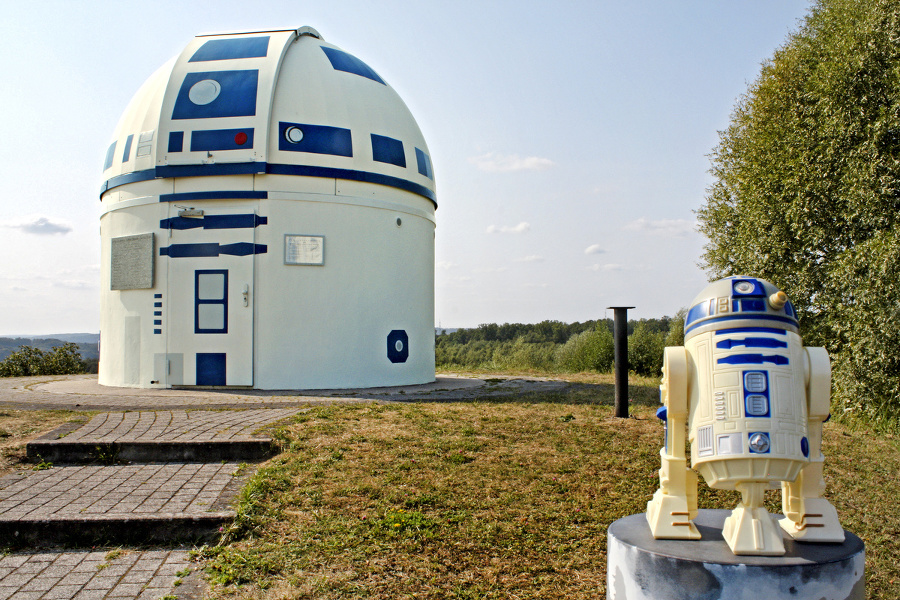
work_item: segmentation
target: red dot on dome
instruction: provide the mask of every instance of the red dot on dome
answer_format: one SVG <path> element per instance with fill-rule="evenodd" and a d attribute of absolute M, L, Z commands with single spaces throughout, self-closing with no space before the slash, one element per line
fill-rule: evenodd
<path fill-rule="evenodd" d="M 242 145 L 246 143 L 248 139 L 247 133 L 243 132 L 239 132 L 239 133 L 235 135 L 235 143 L 238 145 Z"/>

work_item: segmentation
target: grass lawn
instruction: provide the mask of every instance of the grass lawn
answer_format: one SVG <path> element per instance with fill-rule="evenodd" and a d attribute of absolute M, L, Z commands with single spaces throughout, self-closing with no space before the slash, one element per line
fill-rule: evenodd
<path fill-rule="evenodd" d="M 663 428 L 653 414 L 659 400 L 655 380 L 632 382 L 632 419 L 613 418 L 612 387 L 601 377 L 599 386 L 577 386 L 567 394 L 543 394 L 459 403 L 418 403 L 337 405 L 310 409 L 280 432 L 286 450 L 261 468 L 243 492 L 235 525 L 223 535 L 223 544 L 199 551 L 213 585 L 211 598 L 522 599 L 605 598 L 606 529 L 617 518 L 641 512 L 656 488 Z M 830 422 L 826 427 L 826 476 L 828 491 L 845 527 L 865 539 L 868 598 L 900 598 L 900 514 L 896 509 L 900 490 L 900 444 L 896 439 Z M 700 508 L 733 508 L 737 493 L 712 491 L 700 484 Z M 769 512 L 780 512 L 778 491 L 768 495 Z"/>
<path fill-rule="evenodd" d="M 0 409 L 0 476 L 25 468 L 32 468 L 31 464 L 27 463 L 25 449 L 25 444 L 46 432 L 50 431 L 69 421 L 87 421 L 89 417 L 87 413 L 62 410 L 45 410 L 41 411 Z"/>

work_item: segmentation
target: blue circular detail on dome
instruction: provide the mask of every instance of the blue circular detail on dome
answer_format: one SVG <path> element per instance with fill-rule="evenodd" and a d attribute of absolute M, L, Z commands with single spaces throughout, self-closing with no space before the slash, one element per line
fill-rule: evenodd
<path fill-rule="evenodd" d="M 809 443 L 807 438 L 802 436 L 800 446 L 801 444 L 801 451 L 804 456 L 804 457 L 809 458 Z"/>
<path fill-rule="evenodd" d="M 392 330 L 387 337 L 387 356 L 392 363 L 402 363 L 407 361 L 409 354 L 409 342 L 407 333 L 403 330 Z"/>

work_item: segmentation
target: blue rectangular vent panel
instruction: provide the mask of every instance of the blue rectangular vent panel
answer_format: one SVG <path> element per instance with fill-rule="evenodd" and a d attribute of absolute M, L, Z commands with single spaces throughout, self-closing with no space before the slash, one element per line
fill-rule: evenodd
<path fill-rule="evenodd" d="M 167 151 L 171 153 L 178 152 L 183 152 L 184 131 L 173 131 L 169 133 L 168 146 Z"/>
<path fill-rule="evenodd" d="M 228 229 L 255 228 L 260 225 L 267 225 L 267 217 L 251 214 L 211 215 L 207 215 L 203 217 L 174 217 L 160 220 L 160 228 L 167 229 L 183 230 L 200 228 L 209 230 L 214 229 Z"/>
<path fill-rule="evenodd" d="M 432 180 L 434 179 L 430 157 L 423 151 L 418 148 L 415 148 L 416 153 L 418 172 L 422 175 L 427 177 Z"/>
<path fill-rule="evenodd" d="M 364 62 L 352 55 L 343 51 L 333 48 L 322 46 L 322 49 L 328 58 L 335 70 L 346 72 L 364 77 L 379 83 L 386 85 L 380 76 Z"/>
<path fill-rule="evenodd" d="M 267 253 L 267 245 L 244 242 L 221 245 L 217 243 L 173 244 L 167 247 L 160 247 L 160 255 L 172 258 L 209 257 L 217 257 L 221 255 L 244 256 Z"/>
<path fill-rule="evenodd" d="M 226 353 L 197 353 L 196 358 L 196 385 L 217 386 L 222 386 L 226 385 Z"/>
<path fill-rule="evenodd" d="M 269 36 L 262 37 L 246 37 L 227 39 L 213 39 L 206 42 L 192 55 L 188 62 L 197 62 L 264 57 L 267 55 Z"/>
<path fill-rule="evenodd" d="M 104 170 L 109 169 L 112 165 L 116 146 L 116 142 L 113 142 L 109 147 L 106 156 L 104 164 Z"/>
<path fill-rule="evenodd" d="M 190 149 L 192 152 L 201 151 L 219 151 L 228 150 L 251 149 L 253 145 L 254 128 L 245 128 L 243 129 L 231 129 L 194 131 L 191 135 Z"/>
<path fill-rule="evenodd" d="M 175 101 L 172 119 L 195 119 L 246 116 L 256 115 L 256 108 L 258 77 L 258 70 L 232 70 L 220 71 L 187 73 Z"/>
<path fill-rule="evenodd" d="M 130 159 L 130 155 L 133 138 L 133 134 L 130 134 L 126 139 L 125 145 L 124 145 L 122 161 L 124 163 Z"/>
<path fill-rule="evenodd" d="M 326 126 L 283 122 L 279 122 L 279 150 L 286 151 L 315 153 L 349 157 L 353 157 L 351 133 L 349 129 Z"/>
<path fill-rule="evenodd" d="M 403 145 L 401 141 L 388 137 L 375 134 L 371 134 L 373 157 L 374 161 L 392 164 L 401 167 L 406 167 L 406 162 Z"/>

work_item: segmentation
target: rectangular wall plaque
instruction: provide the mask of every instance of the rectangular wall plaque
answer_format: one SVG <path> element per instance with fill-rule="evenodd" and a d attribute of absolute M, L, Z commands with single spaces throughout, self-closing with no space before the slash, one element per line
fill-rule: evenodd
<path fill-rule="evenodd" d="M 154 285 L 154 233 L 120 237 L 112 239 L 110 256 L 111 262 L 110 284 L 111 290 L 151 289 Z"/>
<path fill-rule="evenodd" d="M 324 236 L 285 234 L 284 264 L 289 265 L 324 265 Z"/>

